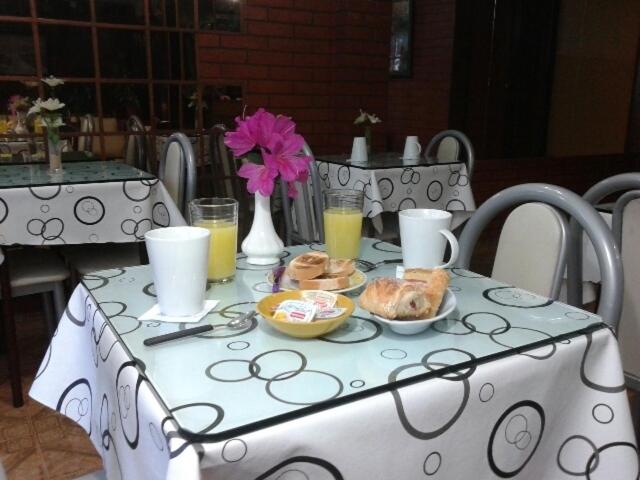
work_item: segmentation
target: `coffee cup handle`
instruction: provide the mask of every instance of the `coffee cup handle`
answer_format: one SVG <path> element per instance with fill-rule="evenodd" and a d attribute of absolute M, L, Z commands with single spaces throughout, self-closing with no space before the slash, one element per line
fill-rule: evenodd
<path fill-rule="evenodd" d="M 458 243 L 456 238 L 451 231 L 447 230 L 440 230 L 440 233 L 445 236 L 449 243 L 451 248 L 451 256 L 448 262 L 437 268 L 448 268 L 454 264 L 458 257 L 459 253 L 459 248 Z"/>
<path fill-rule="evenodd" d="M 417 141 L 415 141 L 416 146 L 417 144 L 418 150 L 418 155 L 420 155 L 422 151 L 422 147 L 420 143 Z"/>

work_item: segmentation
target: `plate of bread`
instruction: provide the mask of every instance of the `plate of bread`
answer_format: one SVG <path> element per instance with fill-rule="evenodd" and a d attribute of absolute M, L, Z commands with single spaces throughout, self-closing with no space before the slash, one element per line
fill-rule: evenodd
<path fill-rule="evenodd" d="M 280 280 L 279 288 L 284 291 L 297 290 L 321 290 L 342 293 L 358 289 L 366 283 L 367 277 L 363 272 L 355 268 L 355 260 L 347 259 L 330 259 L 325 252 L 309 252 L 296 257 L 290 262 Z M 274 281 L 273 272 L 268 272 L 267 277 L 267 282 L 273 285 Z"/>
<path fill-rule="evenodd" d="M 370 282 L 360 297 L 359 301 L 360 307 L 370 312 L 380 321 L 390 326 L 391 330 L 397 333 L 407 335 L 419 333 L 427 329 L 433 322 L 443 319 L 452 313 L 456 306 L 456 296 L 448 289 L 449 281 L 449 275 L 444 269 L 406 269 L 402 278 L 377 278 Z"/>

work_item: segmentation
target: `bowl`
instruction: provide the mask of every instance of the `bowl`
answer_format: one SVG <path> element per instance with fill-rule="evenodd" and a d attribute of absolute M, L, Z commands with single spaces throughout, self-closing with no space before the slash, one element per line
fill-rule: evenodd
<path fill-rule="evenodd" d="M 388 325 L 393 332 L 404 335 L 411 335 L 423 332 L 430 327 L 431 324 L 446 317 L 451 314 L 456 307 L 457 301 L 455 295 L 447 288 L 437 315 L 429 319 L 407 320 L 391 320 L 375 315 L 373 316 L 381 322 Z"/>
<path fill-rule="evenodd" d="M 345 313 L 338 317 L 323 320 L 319 320 L 308 323 L 296 323 L 278 319 L 274 319 L 273 314 L 277 306 L 286 300 L 301 300 L 303 291 L 296 290 L 294 291 L 286 291 L 266 296 L 258 303 L 256 308 L 258 312 L 273 328 L 287 335 L 298 338 L 315 338 L 329 333 L 336 329 L 351 316 L 355 308 L 354 302 L 345 296 L 337 294 L 336 308 L 346 308 Z"/>

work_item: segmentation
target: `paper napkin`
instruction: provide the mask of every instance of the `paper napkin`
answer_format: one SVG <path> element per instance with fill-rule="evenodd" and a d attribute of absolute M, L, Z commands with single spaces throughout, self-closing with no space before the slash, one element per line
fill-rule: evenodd
<path fill-rule="evenodd" d="M 179 323 L 195 323 L 199 321 L 210 311 L 215 308 L 219 301 L 220 300 L 205 300 L 204 308 L 201 311 L 189 316 L 168 316 L 161 313 L 159 305 L 155 304 L 152 308 L 138 317 L 138 320 L 143 321 L 157 321 Z"/>

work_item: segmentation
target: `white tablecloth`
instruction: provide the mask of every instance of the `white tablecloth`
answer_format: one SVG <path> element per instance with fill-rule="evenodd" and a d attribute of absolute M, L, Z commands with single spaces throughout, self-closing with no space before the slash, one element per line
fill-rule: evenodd
<path fill-rule="evenodd" d="M 157 179 L 93 183 L 84 183 L 52 186 L 8 188 L 0 189 L 0 245 L 13 245 L 78 244 L 116 242 L 121 243 L 144 240 L 144 233 L 152 228 L 181 225 L 186 223 L 165 188 Z"/>
<path fill-rule="evenodd" d="M 186 441 L 177 431 L 171 412 L 166 410 L 145 375 L 146 366 L 127 351 L 121 337 L 142 328 L 151 334 L 158 322 L 140 322 L 123 314 L 129 306 L 116 301 L 97 304 L 84 286 L 77 287 L 34 381 L 30 396 L 70 417 L 85 429 L 102 457 L 109 479 L 281 479 L 419 479 L 424 478 L 471 479 L 517 478 L 534 480 L 586 478 L 635 479 L 638 474 L 638 458 L 616 340 L 609 330 L 604 328 L 495 360 L 470 365 L 467 369 L 424 380 L 270 426 L 215 442 Z M 499 343 L 509 323 L 478 312 L 473 320 L 461 321 L 442 333 L 447 335 L 492 334 Z M 400 379 L 413 368 L 427 371 L 443 367 L 432 354 L 420 363 L 407 363 L 399 349 L 375 358 L 387 368 L 390 361 L 398 364 L 394 374 Z M 234 339 L 211 343 L 210 363 L 235 352 L 241 360 L 248 344 Z M 212 397 L 209 402 L 180 406 L 210 412 L 200 430 L 207 433 L 222 420 Z M 112 270 L 89 277 L 94 292 L 111 283 L 131 280 L 123 271 Z M 526 299 L 501 294 L 491 300 L 515 309 Z M 104 311 L 119 325 L 120 337 L 105 320 Z M 199 374 L 193 369 L 184 371 L 185 386 Z M 181 346 L 177 343 L 157 351 L 157 362 L 162 362 L 162 353 Z M 381 368 L 374 363 L 361 368 Z M 360 387 L 352 380 L 349 389 Z"/>
<path fill-rule="evenodd" d="M 373 223 L 380 232 L 379 215 L 383 212 L 395 212 L 409 208 L 433 208 L 455 212 L 451 229 L 453 229 L 466 220 L 476 207 L 467 173 L 465 163 L 455 164 L 369 169 L 351 165 L 342 165 L 334 163 L 318 161 L 318 171 L 325 188 L 363 190 L 365 195 L 364 216 L 378 219 L 378 223 Z"/>

